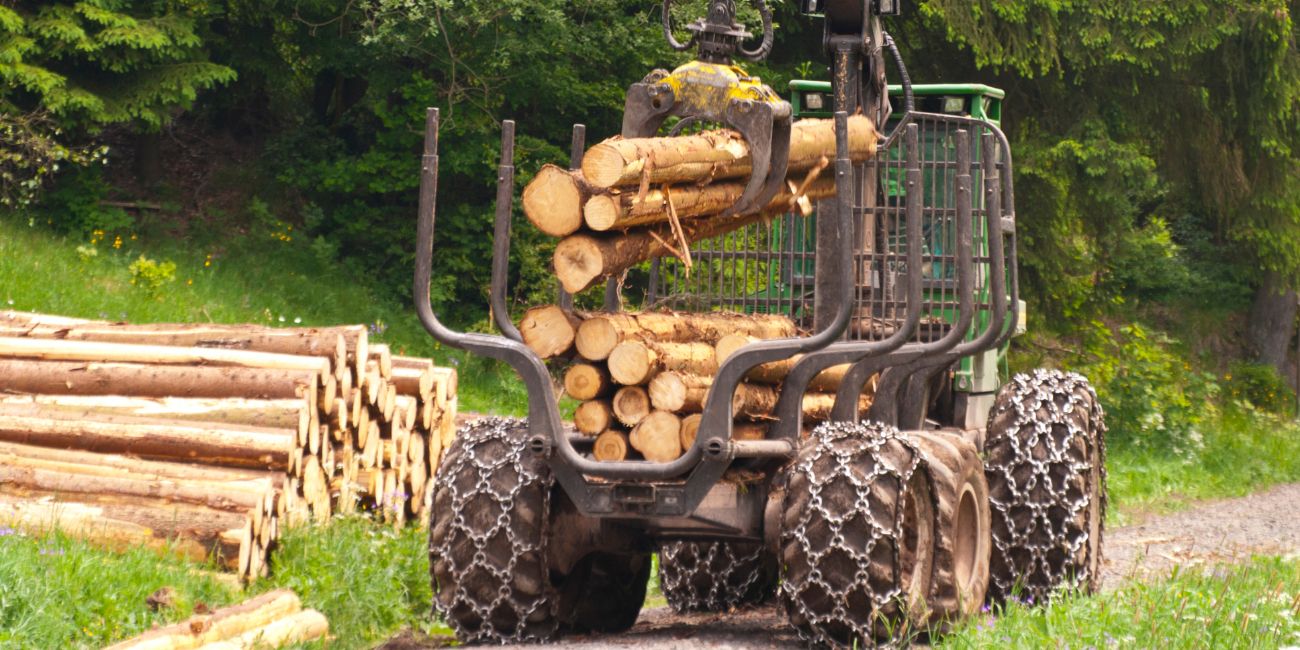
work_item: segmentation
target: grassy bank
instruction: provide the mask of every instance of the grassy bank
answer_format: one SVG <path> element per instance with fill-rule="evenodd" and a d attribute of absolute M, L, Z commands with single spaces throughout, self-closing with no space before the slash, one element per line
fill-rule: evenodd
<path fill-rule="evenodd" d="M 936 645 L 942 648 L 1275 648 L 1300 645 L 1300 562 L 1293 559 L 1257 558 L 1247 565 L 1217 567 L 1209 571 L 1180 571 L 1165 579 L 1148 583 L 1131 582 L 1114 591 L 1090 597 L 1069 594 L 1042 608 L 1018 603 L 973 618 Z"/>

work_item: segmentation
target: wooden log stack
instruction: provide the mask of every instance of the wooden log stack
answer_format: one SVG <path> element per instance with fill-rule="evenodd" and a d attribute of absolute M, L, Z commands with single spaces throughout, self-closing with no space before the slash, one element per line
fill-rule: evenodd
<path fill-rule="evenodd" d="M 785 212 L 811 213 L 811 202 L 830 197 L 836 192 L 833 176 L 827 169 L 836 152 L 833 120 L 802 120 L 793 124 L 786 187 L 765 205 L 748 213 L 721 216 L 743 193 L 752 165 L 748 146 L 736 131 L 716 130 L 681 137 L 615 138 L 599 143 L 585 153 L 580 170 L 569 171 L 554 165 L 545 166 L 523 190 L 522 203 L 526 216 L 542 233 L 561 238 L 554 251 L 553 266 L 563 289 L 575 294 L 649 259 L 671 254 L 688 260 L 690 243 L 724 234 Z M 849 147 L 852 160 L 865 161 L 875 154 L 879 135 L 868 117 L 856 116 L 849 118 Z"/>
<path fill-rule="evenodd" d="M 246 579 L 264 575 L 281 526 L 327 521 L 333 514 L 364 510 L 397 527 L 408 521 L 428 525 L 433 472 L 455 432 L 457 376 L 453 369 L 436 367 L 431 360 L 394 356 L 387 346 L 369 343 L 366 327 L 276 328 L 246 325 L 141 324 L 113 323 L 0 311 L 0 524 L 33 528 L 56 527 L 108 545 L 166 547 L 200 560 L 211 556 Z"/>
<path fill-rule="evenodd" d="M 574 312 L 549 304 L 526 311 L 519 327 L 525 343 L 542 357 L 562 367 L 563 392 L 581 402 L 574 413 L 574 426 L 579 432 L 593 438 L 592 454 L 595 459 L 610 461 L 636 459 L 666 462 L 677 458 L 696 441 L 700 418 L 720 364 L 744 345 L 757 340 L 799 336 L 796 325 L 785 316 L 764 314 L 651 312 L 628 313 Z M 783 380 L 798 358 L 764 364 L 751 370 L 732 396 L 733 438 L 754 440 L 763 439 L 772 420 Z M 829 368 L 817 376 L 802 399 L 805 422 L 826 421 L 848 365 Z M 870 391 L 865 392 L 858 407 L 864 412 L 871 405 Z"/>

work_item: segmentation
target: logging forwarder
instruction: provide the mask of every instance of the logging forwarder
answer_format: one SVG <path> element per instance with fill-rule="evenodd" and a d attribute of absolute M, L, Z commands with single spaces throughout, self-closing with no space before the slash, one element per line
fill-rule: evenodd
<path fill-rule="evenodd" d="M 628 89 L 623 138 L 688 138 L 697 128 L 728 126 L 744 141 L 750 171 L 736 201 L 694 234 L 695 263 L 672 255 L 670 246 L 641 246 L 646 258 L 605 277 L 605 311 L 587 318 L 627 324 L 606 339 L 630 354 L 601 361 L 582 351 L 587 380 L 570 382 L 595 396 L 626 380 L 629 394 L 693 410 L 690 435 L 662 408 L 643 419 L 682 434 L 637 458 L 628 451 L 650 434 L 642 423 L 630 435 L 610 427 L 610 412 L 583 413 L 603 423 L 577 432 L 562 422 L 551 372 L 509 319 L 505 298 L 513 195 L 513 122 L 504 122 L 490 299 L 500 335 L 455 332 L 438 321 L 430 303 L 437 177 L 437 110 L 428 113 L 420 193 L 414 292 L 420 321 L 436 340 L 511 364 L 529 388 L 527 419 L 480 419 L 461 428 L 438 469 L 429 539 L 435 606 L 464 642 L 543 641 L 571 632 L 617 632 L 631 627 L 641 609 L 654 553 L 660 554 L 660 584 L 674 609 L 716 611 L 779 597 L 790 623 L 810 645 L 849 648 L 942 633 L 952 622 L 1015 592 L 1041 604 L 1063 585 L 1098 586 L 1105 501 L 1104 424 L 1092 387 L 1078 374 L 1044 370 L 1005 378 L 995 366 L 1023 315 L 1016 271 L 1016 224 L 1010 147 L 999 126 L 1001 94 L 982 87 L 913 86 L 882 20 L 901 11 L 897 0 L 806 0 L 799 5 L 809 20 L 821 19 L 830 83 L 797 82 L 794 107 L 733 62 L 763 59 L 772 47 L 772 15 L 762 0 L 753 0 L 762 24 L 761 41 L 751 50 L 734 1 L 718 0 L 677 41 L 668 0 L 662 4 L 664 35 L 675 50 L 697 49 L 694 60 L 671 71 L 656 70 Z M 770 199 L 787 186 L 793 117 L 817 113 L 834 120 L 826 174 L 833 182 L 809 214 L 771 214 Z M 879 137 L 865 159 L 850 149 L 850 119 L 869 119 Z M 598 233 L 604 245 L 619 249 L 620 236 L 646 242 L 654 231 L 634 228 Z M 573 298 L 592 305 L 600 297 L 560 294 L 557 323 L 568 323 Z M 575 126 L 572 169 L 581 168 L 584 129 Z M 886 53 L 901 82 L 892 90 L 886 80 Z M 655 340 L 685 330 L 708 340 Z M 771 339 L 752 336 L 760 320 L 774 329 Z M 823 398 L 809 410 L 810 390 Z"/>

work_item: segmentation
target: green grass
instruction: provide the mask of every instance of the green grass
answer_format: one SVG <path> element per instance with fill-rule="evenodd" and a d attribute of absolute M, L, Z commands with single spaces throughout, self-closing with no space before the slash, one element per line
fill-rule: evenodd
<path fill-rule="evenodd" d="M 1300 645 L 1300 562 L 1276 558 L 1257 558 L 1248 564 L 1218 567 L 1208 571 L 1179 571 L 1167 578 L 1151 582 L 1131 581 L 1115 591 L 1094 596 L 1064 595 L 1045 607 L 1032 607 L 1012 602 L 1003 611 L 987 612 L 968 621 L 937 644 L 938 648 L 1274 648 Z"/>
<path fill-rule="evenodd" d="M 237 593 L 212 577 L 196 571 L 196 565 L 161 556 L 157 552 L 139 549 L 117 554 L 95 548 L 57 533 L 28 535 L 0 526 L 0 648 L 93 648 L 146 631 L 156 623 L 173 623 L 190 615 L 198 602 L 215 607 L 237 601 Z M 146 598 L 160 588 L 169 586 L 175 590 L 175 606 L 156 613 L 146 605 Z"/>
<path fill-rule="evenodd" d="M 294 241 L 233 237 L 218 247 L 188 248 L 159 236 L 149 241 L 124 234 L 118 249 L 111 234 L 98 243 L 54 234 L 43 228 L 32 227 L 10 215 L 0 214 L 0 309 L 42 312 L 82 318 L 155 322 L 263 323 L 271 326 L 365 324 L 371 327 L 373 341 L 389 343 L 397 353 L 433 357 L 438 364 L 458 366 L 460 374 L 460 408 L 464 411 L 519 415 L 525 411 L 526 394 L 510 367 L 440 346 L 424 332 L 410 306 L 399 304 L 355 277 L 345 266 L 315 254 L 310 246 Z M 171 278 L 153 289 L 143 277 L 134 277 L 130 266 L 142 256 L 158 262 L 173 262 L 176 266 Z"/>
<path fill-rule="evenodd" d="M 1111 525 L 1124 525 L 1151 513 L 1161 513 L 1180 509 L 1199 500 L 1241 496 L 1281 483 L 1300 481 L 1300 425 L 1290 420 L 1234 405 L 1203 432 L 1204 446 L 1187 457 L 1130 448 L 1111 449 L 1108 459 L 1108 485 L 1112 501 Z"/>

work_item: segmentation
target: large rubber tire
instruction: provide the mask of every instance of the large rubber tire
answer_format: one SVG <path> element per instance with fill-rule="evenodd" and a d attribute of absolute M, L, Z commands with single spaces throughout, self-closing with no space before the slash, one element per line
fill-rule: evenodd
<path fill-rule="evenodd" d="M 904 640 L 927 622 L 925 600 L 930 584 L 934 532 L 929 479 L 924 471 L 917 471 L 922 457 L 917 447 L 894 427 L 877 423 L 828 423 L 818 426 L 802 446 L 796 461 L 789 467 L 780 538 L 784 574 L 779 593 L 789 621 L 804 640 L 816 646 L 844 647 L 871 646 L 878 642 Z"/>
<path fill-rule="evenodd" d="M 958 434 L 942 431 L 916 431 L 906 433 L 922 451 L 922 467 L 931 480 L 934 512 L 934 567 L 927 601 L 932 631 L 945 631 L 955 622 L 978 611 L 985 601 L 989 580 L 991 513 L 983 462 L 975 445 Z"/>
<path fill-rule="evenodd" d="M 548 467 L 525 448 L 529 430 L 526 421 L 486 417 L 461 428 L 437 471 L 432 524 L 430 530 L 430 561 L 436 610 L 452 628 L 462 643 L 540 642 L 555 638 L 559 625 L 557 596 L 549 575 L 546 550 L 552 477 Z"/>
<path fill-rule="evenodd" d="M 659 579 L 661 591 L 672 608 L 678 613 L 695 612 L 724 612 L 740 606 L 763 603 L 774 595 L 779 578 L 778 559 L 761 544 L 734 542 L 671 542 L 661 545 L 659 560 Z"/>
<path fill-rule="evenodd" d="M 1106 508 L 1104 426 L 1103 411 L 1090 384 L 1079 374 L 1042 369 L 1016 376 L 1000 390 L 992 409 L 985 448 L 985 467 L 992 509 L 992 540 L 990 601 L 997 603 L 1016 597 L 1027 603 L 1044 603 L 1060 588 L 1078 588 L 1090 593 L 1098 589 Z"/>
<path fill-rule="evenodd" d="M 566 576 L 556 578 L 557 588 L 560 593 L 559 617 L 563 631 L 582 633 L 592 632 L 605 633 L 624 632 L 635 624 L 645 599 L 652 563 L 649 553 L 625 554 L 594 552 L 584 557 Z"/>

